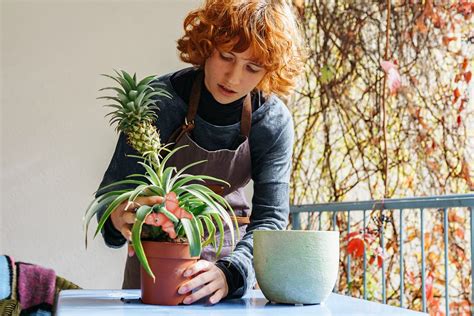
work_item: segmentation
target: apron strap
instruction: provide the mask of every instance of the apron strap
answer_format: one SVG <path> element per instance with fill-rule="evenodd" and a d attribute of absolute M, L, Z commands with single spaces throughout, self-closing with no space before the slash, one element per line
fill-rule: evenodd
<path fill-rule="evenodd" d="M 250 94 L 247 94 L 247 95 L 244 100 L 241 118 L 241 127 L 240 125 L 241 131 L 241 135 L 248 137 L 249 137 L 251 125 L 252 116 L 252 112 L 251 99 Z"/>
<path fill-rule="evenodd" d="M 194 121 L 197 111 L 199 103 L 202 83 L 203 82 L 204 72 L 200 70 L 193 83 L 188 110 L 183 127 L 187 130 L 184 132 L 189 132 L 195 127 Z M 252 116 L 251 98 L 249 93 L 244 99 L 241 118 L 240 134 L 247 137 L 249 136 L 250 132 Z M 182 135 L 182 132 L 179 137 L 179 139 Z"/>

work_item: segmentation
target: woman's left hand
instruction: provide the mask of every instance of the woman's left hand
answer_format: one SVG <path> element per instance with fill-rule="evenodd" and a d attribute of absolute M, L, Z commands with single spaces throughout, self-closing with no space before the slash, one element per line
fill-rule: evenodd
<path fill-rule="evenodd" d="M 187 296 L 182 303 L 186 304 L 190 304 L 206 296 L 210 296 L 209 303 L 214 304 L 218 303 L 223 297 L 227 296 L 228 292 L 228 286 L 224 272 L 213 263 L 205 260 L 200 260 L 184 271 L 183 277 L 192 277 L 192 279 L 184 284 L 178 289 L 178 293 L 181 294 L 191 293 L 194 289 L 199 288 L 197 291 Z"/>

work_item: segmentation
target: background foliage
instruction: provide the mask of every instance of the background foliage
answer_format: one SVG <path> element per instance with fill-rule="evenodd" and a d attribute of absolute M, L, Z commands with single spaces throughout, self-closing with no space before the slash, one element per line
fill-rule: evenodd
<path fill-rule="evenodd" d="M 473 169 L 473 102 L 469 99 L 474 51 L 474 3 L 467 1 L 339 1 L 295 0 L 294 5 L 301 17 L 309 55 L 302 84 L 290 102 L 296 129 L 290 203 L 295 204 L 463 193 L 474 190 Z M 373 211 L 368 230 L 360 232 L 362 219 L 351 222 L 352 235 L 346 237 L 347 215 L 339 214 L 335 220 L 349 247 L 341 253 L 341 276 L 338 283 L 339 291 L 356 296 L 362 296 L 362 261 L 357 250 L 366 245 L 373 262 L 369 282 L 369 298 L 381 300 L 380 265 L 384 261 L 387 278 L 387 303 L 397 305 L 400 298 L 398 243 L 399 227 L 396 212 L 381 213 Z M 450 209 L 449 214 L 449 246 L 451 311 L 469 314 L 470 294 L 469 235 L 469 215 L 466 210 Z M 433 210 L 426 214 L 425 243 L 428 306 L 431 314 L 442 314 L 444 298 L 443 229 L 441 212 Z M 404 266 L 405 280 L 404 300 L 409 308 L 421 310 L 420 233 L 419 215 L 415 210 L 404 215 L 406 237 Z M 352 256 L 351 281 L 348 285 L 344 267 L 348 251 Z M 316 213 L 305 220 L 306 228 L 316 228 Z M 385 250 L 379 247 L 379 232 L 382 225 L 385 232 Z M 332 218 L 322 218 L 322 229 L 332 227 Z M 384 62 L 391 69 L 383 69 Z"/>

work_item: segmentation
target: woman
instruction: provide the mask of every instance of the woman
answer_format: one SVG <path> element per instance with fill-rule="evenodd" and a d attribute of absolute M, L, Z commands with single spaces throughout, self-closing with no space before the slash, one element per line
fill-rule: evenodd
<path fill-rule="evenodd" d="M 206 159 L 207 163 L 203 164 L 194 172 L 218 177 L 230 183 L 231 188 L 215 187 L 211 188 L 223 195 L 233 208 L 238 218 L 242 238 L 231 253 L 229 247 L 216 259 L 213 248 L 204 248 L 201 259 L 183 273 L 191 279 L 177 291 L 182 294 L 188 294 L 183 304 L 190 304 L 204 297 L 208 297 L 211 304 L 219 302 L 222 298 L 239 297 L 254 286 L 255 278 L 252 262 L 253 241 L 252 232 L 257 229 L 285 229 L 289 211 L 289 180 L 293 139 L 293 127 L 290 113 L 277 95 L 284 95 L 293 87 L 296 76 L 302 66 L 302 46 L 297 24 L 290 8 L 283 0 L 207 0 L 201 9 L 189 13 L 184 22 L 185 35 L 178 41 L 178 49 L 182 60 L 195 66 L 159 78 L 174 98 L 160 100 L 157 124 L 162 142 L 189 145 L 184 149 L 179 151 L 169 163 L 179 168 L 197 160 Z M 127 143 L 124 135 L 120 135 L 114 155 L 101 183 L 101 187 L 140 171 L 135 159 L 126 156 L 135 153 Z M 102 232 L 106 243 L 112 247 L 120 247 L 130 239 L 130 228 L 135 218 L 134 212 L 125 210 L 125 203 L 110 217 Z M 139 288 L 139 264 L 134 256 L 127 258 L 123 288 Z M 251 178 L 254 182 L 253 206 L 251 211 L 242 190 Z M 137 204 L 154 204 L 160 197 L 137 199 Z"/>

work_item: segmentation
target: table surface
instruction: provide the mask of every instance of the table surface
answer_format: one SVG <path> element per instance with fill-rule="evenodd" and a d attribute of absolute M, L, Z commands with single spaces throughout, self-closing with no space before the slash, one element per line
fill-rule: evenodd
<path fill-rule="evenodd" d="M 168 315 L 197 315 L 214 316 L 223 315 L 227 316 L 238 315 L 268 315 L 275 316 L 302 315 L 329 315 L 333 316 L 338 315 L 426 315 L 426 314 L 409 310 L 332 293 L 324 303 L 319 305 L 287 305 L 270 303 L 259 290 L 250 291 L 246 296 L 241 299 L 226 300 L 214 305 L 196 303 L 191 305 L 167 306 L 146 305 L 139 302 L 140 290 L 67 290 L 60 293 L 57 309 L 57 315 L 61 316 L 68 315 L 153 315 L 161 314 Z"/>

